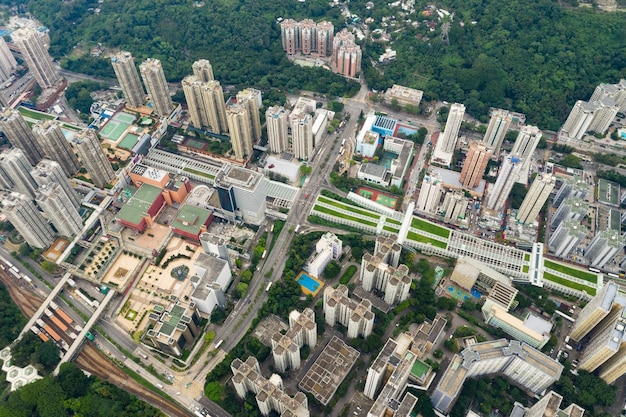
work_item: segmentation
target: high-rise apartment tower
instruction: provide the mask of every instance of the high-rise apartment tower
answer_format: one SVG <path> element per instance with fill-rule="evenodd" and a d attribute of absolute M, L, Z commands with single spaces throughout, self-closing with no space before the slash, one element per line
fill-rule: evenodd
<path fill-rule="evenodd" d="M 82 164 L 87 171 L 94 184 L 99 188 L 103 188 L 115 178 L 115 174 L 107 157 L 102 149 L 99 138 L 94 130 L 90 129 L 85 129 L 74 136 L 74 144 Z"/>
<path fill-rule="evenodd" d="M 150 58 L 140 64 L 140 72 L 153 106 L 154 112 L 161 117 L 166 117 L 170 115 L 173 109 L 173 103 L 169 91 L 169 89 L 160 60 Z"/>
<path fill-rule="evenodd" d="M 42 120 L 36 123 L 33 127 L 33 132 L 38 139 L 41 146 L 48 158 L 57 162 L 61 167 L 67 177 L 71 177 L 77 173 L 80 169 L 80 164 L 74 153 L 74 151 L 56 121 Z"/>
<path fill-rule="evenodd" d="M 139 107 L 144 103 L 146 96 L 142 85 L 132 56 L 130 52 L 123 51 L 116 54 L 111 60 L 114 71 L 128 105 L 132 107 Z"/>

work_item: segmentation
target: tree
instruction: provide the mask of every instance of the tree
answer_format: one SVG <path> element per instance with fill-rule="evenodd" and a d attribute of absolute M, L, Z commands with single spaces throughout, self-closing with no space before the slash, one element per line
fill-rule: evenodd
<path fill-rule="evenodd" d="M 341 267 L 337 261 L 333 260 L 331 260 L 326 267 L 324 271 L 324 277 L 327 279 L 333 279 L 337 277 L 341 269 Z"/>
<path fill-rule="evenodd" d="M 527 193 L 527 189 L 523 184 L 515 183 L 512 188 L 510 194 L 510 202 L 511 208 L 515 209 L 519 209 Z"/>
<path fill-rule="evenodd" d="M 45 372 L 49 372 L 53 370 L 59 361 L 59 350 L 55 343 L 51 340 L 50 340 L 37 347 L 33 360 L 34 359 L 37 363 L 40 363 L 43 367 Z"/>
<path fill-rule="evenodd" d="M 45 260 L 43 260 L 40 264 L 43 270 L 49 273 L 53 273 L 57 271 L 58 267 L 58 266 L 56 263 Z"/>
<path fill-rule="evenodd" d="M 248 284 L 250 283 L 253 276 L 253 275 L 252 271 L 248 270 L 244 270 L 241 274 L 241 276 L 240 281 L 244 283 Z"/>
<path fill-rule="evenodd" d="M 238 298 L 243 298 L 243 297 L 247 291 L 248 287 L 248 284 L 241 282 L 237 285 L 236 290 L 236 291 Z"/>
<path fill-rule="evenodd" d="M 223 391 L 223 387 L 221 383 L 217 382 L 211 382 L 206 385 L 204 392 L 207 397 L 212 401 L 217 402 L 221 400 Z"/>
<path fill-rule="evenodd" d="M 581 162 L 580 158 L 572 154 L 571 154 L 564 156 L 558 163 L 566 167 L 572 168 L 583 169 L 583 166 Z"/>

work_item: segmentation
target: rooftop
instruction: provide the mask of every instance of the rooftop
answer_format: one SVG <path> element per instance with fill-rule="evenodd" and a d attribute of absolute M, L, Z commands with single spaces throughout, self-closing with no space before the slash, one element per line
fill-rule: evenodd
<path fill-rule="evenodd" d="M 258 184 L 264 177 L 263 175 L 247 169 L 230 165 L 225 165 L 215 178 L 215 184 L 225 188 L 231 187 L 235 187 L 252 191 L 256 188 Z"/>
<path fill-rule="evenodd" d="M 144 216 L 146 215 L 148 210 L 157 199 L 161 193 L 161 189 L 149 184 L 143 184 L 124 205 L 117 215 L 118 218 L 133 224 L 139 224 Z"/>
<path fill-rule="evenodd" d="M 175 219 L 172 221 L 170 225 L 172 229 L 177 229 L 192 235 L 199 235 L 207 222 L 212 214 L 212 211 L 201 207 L 185 204 L 180 209 Z"/>

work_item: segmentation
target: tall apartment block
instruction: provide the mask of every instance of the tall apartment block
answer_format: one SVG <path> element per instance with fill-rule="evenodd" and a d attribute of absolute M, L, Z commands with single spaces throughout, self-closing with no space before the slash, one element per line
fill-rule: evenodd
<path fill-rule="evenodd" d="M 209 126 L 208 117 L 208 112 L 205 106 L 205 100 L 203 96 L 203 86 L 204 84 L 197 76 L 194 75 L 185 77 L 181 82 L 190 117 L 192 123 L 195 128 L 201 129 Z"/>
<path fill-rule="evenodd" d="M 325 320 L 328 325 L 333 326 L 338 322 L 347 328 L 347 337 L 352 338 L 361 337 L 366 338 L 372 333 L 375 315 L 371 310 L 372 305 L 369 300 L 363 299 L 358 303 L 348 296 L 348 288 L 344 285 L 340 285 L 335 289 L 331 287 L 325 287 L 323 296 Z"/>
<path fill-rule="evenodd" d="M 415 209 L 427 213 L 435 213 L 439 205 L 439 202 L 443 193 L 443 184 L 438 175 L 432 172 L 427 172 L 423 179 Z"/>
<path fill-rule="evenodd" d="M 500 340 L 477 343 L 463 350 L 460 354 L 456 354 L 445 371 L 431 397 L 433 407 L 441 413 L 447 414 L 453 406 L 459 395 L 466 379 L 486 375 L 501 375 L 527 390 L 538 395 L 559 379 L 564 367 L 557 361 L 522 342 L 500 339 Z"/>
<path fill-rule="evenodd" d="M 522 161 L 523 169 L 526 169 L 529 165 L 532 157 L 542 136 L 542 132 L 535 126 L 529 125 L 523 125 L 521 128 L 512 149 L 511 154 L 518 155 Z"/>
<path fill-rule="evenodd" d="M 464 219 L 469 202 L 469 198 L 465 197 L 464 193 L 460 191 L 456 192 L 452 191 L 449 191 L 445 194 L 443 202 L 439 210 L 439 212 L 443 215 L 445 219 L 453 222 Z"/>
<path fill-rule="evenodd" d="M 456 147 L 458 136 L 465 111 L 465 107 L 463 104 L 455 103 L 451 105 L 445 127 L 443 132 L 439 139 L 442 144 L 438 146 L 440 150 L 446 153 L 453 153 Z"/>
<path fill-rule="evenodd" d="M 288 149 L 289 144 L 288 139 L 288 113 L 283 106 L 270 106 L 266 112 L 266 124 L 268 135 L 268 139 L 270 151 L 274 153 L 280 153 Z"/>
<path fill-rule="evenodd" d="M 262 106 L 262 94 L 259 90 L 248 88 L 237 93 L 236 97 L 237 103 L 246 107 L 250 118 L 251 129 L 253 142 L 258 141 L 261 137 L 261 128 L 259 110 Z"/>
<path fill-rule="evenodd" d="M 550 227 L 554 228 L 558 227 L 561 222 L 572 219 L 581 222 L 587 214 L 589 207 L 585 201 L 579 198 L 571 196 L 564 200 L 552 217 Z"/>
<path fill-rule="evenodd" d="M 0 117 L 0 128 L 5 134 L 10 143 L 15 147 L 21 149 L 30 163 L 35 166 L 43 157 L 44 153 L 37 139 L 22 116 L 17 109 L 4 108 Z"/>
<path fill-rule="evenodd" d="M 487 128 L 483 141 L 487 146 L 493 149 L 493 153 L 496 158 L 500 155 L 500 148 L 503 142 L 512 120 L 512 118 L 507 110 L 497 109 L 493 109 L 491 115 L 490 121 Z"/>
<path fill-rule="evenodd" d="M 581 200 L 585 198 L 589 190 L 589 186 L 581 176 L 575 176 L 570 177 L 566 177 L 563 181 L 553 200 L 553 206 L 558 208 L 564 200 L 569 197 L 575 197 L 581 199 Z"/>
<path fill-rule="evenodd" d="M 73 177 L 80 169 L 80 164 L 75 155 L 74 151 L 56 121 L 41 120 L 34 124 L 32 131 L 34 135 L 38 138 L 39 143 L 44 153 L 48 158 L 57 162 L 61 167 L 67 177 Z"/>
<path fill-rule="evenodd" d="M 492 148 L 487 144 L 476 141 L 472 141 L 463 166 L 460 177 L 460 181 L 465 188 L 471 189 L 477 187 L 481 181 L 490 158 L 493 152 Z"/>
<path fill-rule="evenodd" d="M 60 236 L 70 238 L 78 234 L 82 231 L 82 219 L 79 213 L 70 200 L 65 197 L 65 191 L 57 183 L 49 183 L 39 187 L 36 193 L 35 199 L 37 204 L 41 209 L 46 217 L 54 226 Z"/>
<path fill-rule="evenodd" d="M 576 220 L 567 220 L 561 222 L 554 232 L 550 236 L 548 244 L 549 248 L 554 252 L 554 256 L 565 258 L 580 244 L 586 235 L 586 229 Z"/>
<path fill-rule="evenodd" d="M 515 402 L 510 416 L 519 417 L 584 417 L 585 409 L 573 403 L 563 409 L 560 408 L 563 398 L 561 395 L 553 391 L 549 391 L 548 393 L 530 408 L 526 408 L 522 404 Z"/>
<path fill-rule="evenodd" d="M 33 168 L 21 150 L 17 148 L 12 148 L 4 151 L 0 154 L 0 181 L 5 190 L 10 191 L 16 191 L 29 197 L 34 198 L 36 190 L 38 186 L 30 174 L 30 172 Z"/>
<path fill-rule="evenodd" d="M 144 103 L 146 96 L 142 85 L 131 53 L 126 51 L 121 51 L 114 56 L 111 60 L 112 66 L 125 98 L 128 105 L 132 107 L 139 107 Z"/>
<path fill-rule="evenodd" d="M 29 69 L 33 74 L 37 82 L 42 89 L 50 88 L 59 82 L 61 78 L 56 68 L 53 63 L 52 57 L 48 54 L 48 46 L 45 41 L 44 35 L 34 28 L 24 27 L 13 32 L 11 36 L 14 42 L 19 49 Z"/>
<path fill-rule="evenodd" d="M 265 177 L 261 174 L 245 168 L 242 168 L 231 165 L 225 165 L 218 173 L 214 180 L 214 186 L 218 194 L 221 207 L 227 213 L 223 213 L 223 217 L 236 222 L 242 221 L 249 224 L 259 225 L 265 220 L 266 202 L 267 193 Z"/>
<path fill-rule="evenodd" d="M 107 157 L 101 147 L 99 138 L 94 130 L 90 129 L 85 129 L 74 135 L 73 142 L 81 163 L 88 173 L 95 186 L 99 188 L 103 188 L 115 178 L 115 174 Z"/>
<path fill-rule="evenodd" d="M 240 104 L 236 104 L 229 107 L 226 111 L 226 115 L 231 142 L 236 159 L 242 160 L 251 155 L 253 148 L 253 137 L 252 126 L 250 118 L 250 114 L 248 108 Z"/>
<path fill-rule="evenodd" d="M 533 182 L 518 211 L 516 217 L 517 221 L 523 224 L 531 223 L 537 220 L 540 211 L 550 195 L 555 186 L 555 178 L 550 174 L 542 174 L 540 173 Z"/>
<path fill-rule="evenodd" d="M 607 98 L 613 99 L 619 108 L 619 111 L 622 112 L 626 111 L 626 79 L 621 79 L 619 83 L 615 84 L 607 84 L 603 83 L 598 85 L 594 91 L 589 101 L 598 101 L 602 99 Z"/>
<path fill-rule="evenodd" d="M 250 356 L 244 363 L 238 358 L 234 359 L 231 364 L 231 370 L 233 374 L 232 381 L 238 396 L 244 400 L 248 392 L 253 392 L 261 414 L 267 416 L 273 411 L 283 416 L 309 417 L 308 402 L 305 394 L 299 391 L 291 398 L 285 391 L 281 379 L 272 378 L 269 380 L 263 377 L 257 360 L 254 356 Z"/>
<path fill-rule="evenodd" d="M 161 62 L 157 59 L 150 58 L 141 63 L 139 68 L 145 86 L 153 106 L 154 113 L 162 117 L 168 117 L 171 113 L 174 106 L 169 92 L 169 88 L 165 77 Z"/>
<path fill-rule="evenodd" d="M 281 38 L 283 49 L 288 55 L 293 55 L 300 52 L 304 55 L 311 55 L 324 57 L 332 55 L 333 46 L 334 26 L 329 22 L 325 21 L 315 24 L 315 22 L 309 19 L 298 22 L 292 19 L 285 19 L 281 24 Z"/>
<path fill-rule="evenodd" d="M 224 134 L 229 132 L 226 111 L 226 107 L 222 88 L 219 82 L 214 80 L 212 80 L 205 83 L 202 87 L 202 95 L 204 102 L 204 108 L 207 113 L 207 123 L 213 132 Z"/>
<path fill-rule="evenodd" d="M 214 80 L 213 68 L 209 60 L 205 59 L 201 59 L 197 61 L 195 61 L 192 65 L 193 76 L 194 75 L 199 78 L 202 82 L 206 82 Z"/>
<path fill-rule="evenodd" d="M 314 147 L 314 140 L 312 131 L 313 119 L 309 113 L 292 113 L 290 118 L 292 131 L 292 142 L 294 154 L 296 158 L 304 160 L 308 159 L 313 155 Z"/>
<path fill-rule="evenodd" d="M 384 300 L 387 304 L 392 305 L 404 301 L 408 296 L 412 280 L 409 275 L 409 271 L 407 265 L 398 265 L 400 254 L 402 247 L 393 237 L 378 236 L 376 240 L 376 249 L 374 255 L 367 253 L 363 255 L 360 274 L 361 284 L 364 290 L 369 291 L 376 289 L 384 293 Z"/>
<path fill-rule="evenodd" d="M 487 203 L 487 207 L 492 210 L 499 211 L 504 207 L 504 204 L 509 195 L 514 184 L 517 179 L 522 166 L 522 162 L 516 155 L 506 157 L 499 172 L 496 182 L 491 190 L 489 198 Z"/>
<path fill-rule="evenodd" d="M 354 35 L 346 29 L 344 29 L 336 34 L 333 40 L 333 48 L 331 65 L 332 71 L 345 77 L 355 78 L 361 72 L 361 63 L 362 53 L 360 47 L 356 44 Z"/>
<path fill-rule="evenodd" d="M 581 139 L 587 131 L 592 131 L 598 133 L 604 133 L 609 128 L 610 124 L 620 110 L 620 104 L 615 101 L 615 99 L 609 96 L 605 96 L 588 102 L 580 100 L 575 103 L 566 121 L 561 130 L 570 138 Z M 620 97 L 616 97 L 620 100 L 626 100 Z"/>
<path fill-rule="evenodd" d="M 625 240 L 618 230 L 605 230 L 596 233 L 595 237 L 590 242 L 584 253 L 586 258 L 589 260 L 590 266 L 597 268 L 601 268 L 609 262 L 614 259 L 617 254 L 622 251 L 625 245 Z"/>
<path fill-rule="evenodd" d="M 30 172 L 32 177 L 39 187 L 52 183 L 58 184 L 64 192 L 64 196 L 63 198 L 67 200 L 76 208 L 80 207 L 81 203 L 81 200 L 79 196 L 71 186 L 61 167 L 57 162 L 43 158 Z"/>
<path fill-rule="evenodd" d="M 612 98 L 607 97 L 601 99 L 596 102 L 598 107 L 590 124 L 588 130 L 594 132 L 602 134 L 606 132 L 619 111 L 621 109 Z"/>
<path fill-rule="evenodd" d="M 273 335 L 271 340 L 272 346 L 272 352 L 275 366 L 278 371 L 283 373 L 288 369 L 299 369 L 301 365 L 300 348 L 305 345 L 309 346 L 312 350 L 315 346 L 317 341 L 317 326 L 314 313 L 310 308 L 307 308 L 301 313 L 295 310 L 289 314 L 289 330 L 284 334 L 278 332 Z"/>
<path fill-rule="evenodd" d="M 53 231 L 36 207 L 31 198 L 20 193 L 12 192 L 2 201 L 2 207 L 1 211 L 20 234 L 31 247 L 43 249 L 49 246 L 54 240 L 55 236 Z"/>
<path fill-rule="evenodd" d="M 0 41 L 0 82 L 4 82 L 8 80 L 13 72 L 17 66 L 17 62 L 14 57 L 3 37 Z"/>

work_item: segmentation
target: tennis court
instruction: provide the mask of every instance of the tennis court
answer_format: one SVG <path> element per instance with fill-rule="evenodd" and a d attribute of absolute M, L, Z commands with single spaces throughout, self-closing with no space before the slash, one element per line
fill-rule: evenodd
<path fill-rule="evenodd" d="M 126 113 L 118 113 L 106 123 L 106 124 L 100 131 L 100 135 L 105 138 L 110 140 L 116 142 L 121 138 L 124 133 L 131 125 L 134 122 L 135 118 L 133 115 Z"/>
<path fill-rule="evenodd" d="M 118 145 L 118 147 L 126 149 L 130 151 L 133 149 L 133 148 L 137 143 L 139 139 L 138 135 L 127 133 L 122 140 Z"/>
<path fill-rule="evenodd" d="M 207 143 L 199 140 L 193 139 L 188 139 L 184 142 L 184 146 L 185 146 L 201 150 L 205 150 L 208 145 Z"/>
<path fill-rule="evenodd" d="M 384 206 L 394 209 L 396 208 L 397 198 L 383 193 L 373 189 L 362 187 L 357 188 L 357 194 Z"/>

